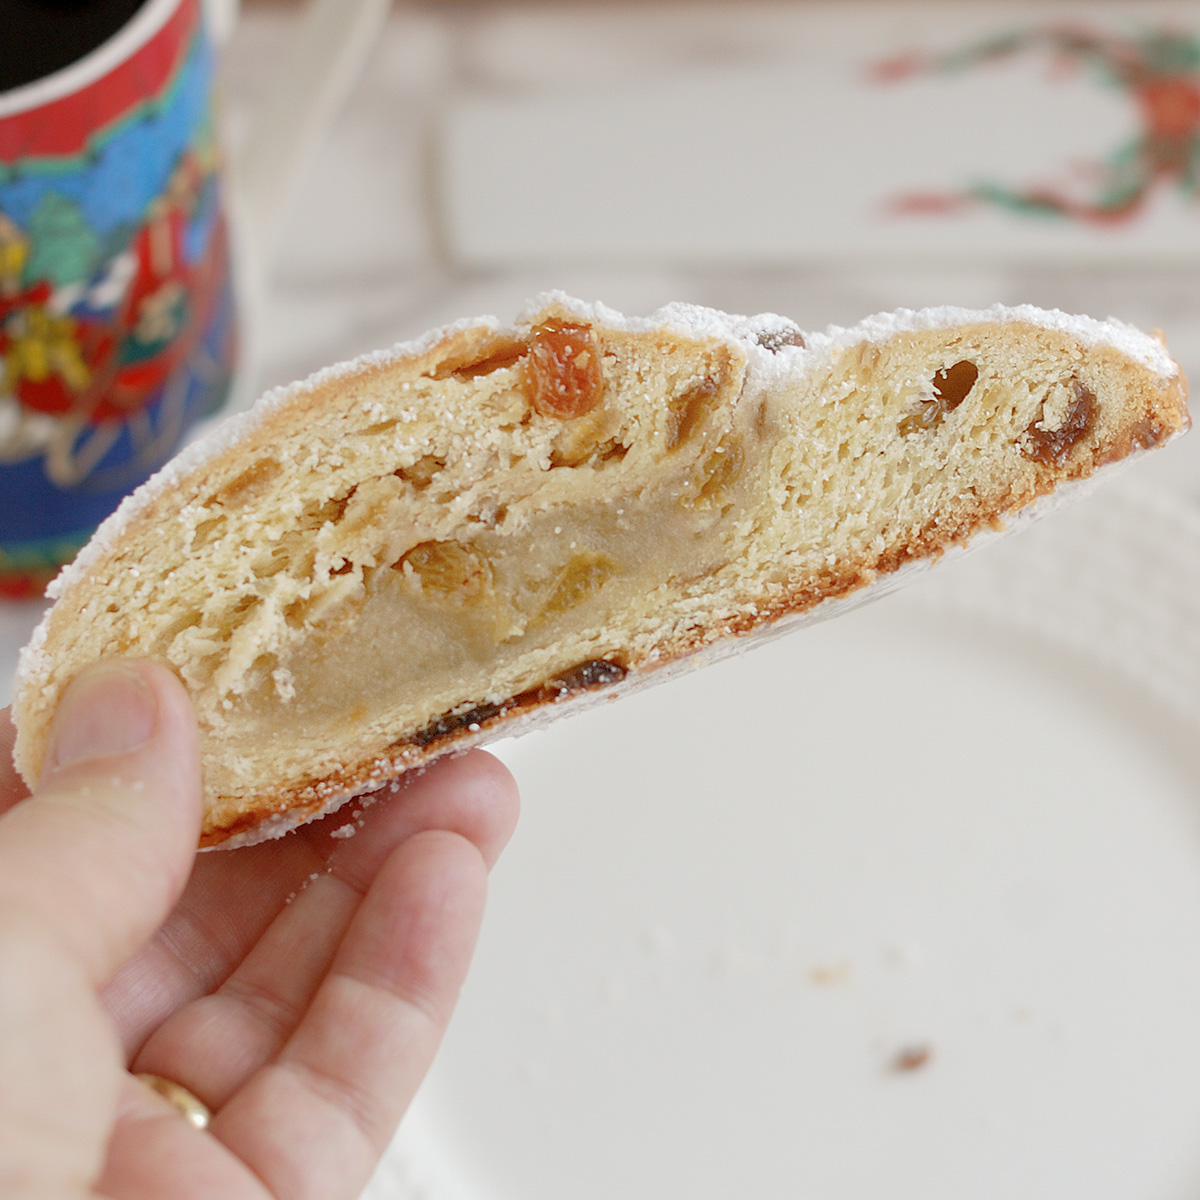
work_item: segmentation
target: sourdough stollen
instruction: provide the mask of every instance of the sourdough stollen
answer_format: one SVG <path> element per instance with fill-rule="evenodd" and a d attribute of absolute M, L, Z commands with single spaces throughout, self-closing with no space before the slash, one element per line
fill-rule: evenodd
<path fill-rule="evenodd" d="M 1184 378 L 1159 341 L 1128 326 L 1029 308 L 903 311 L 811 335 L 777 315 L 746 318 L 679 304 L 639 320 L 551 293 L 510 328 L 489 319 L 460 323 L 274 392 L 186 451 L 124 503 L 50 589 L 55 603 L 22 656 L 15 705 L 18 767 L 27 780 L 38 778 L 50 719 L 62 690 L 82 665 L 111 654 L 148 656 L 168 664 L 190 688 L 202 731 L 207 806 L 202 845 L 238 845 L 277 835 L 448 751 L 517 731 L 715 655 L 875 593 L 901 572 L 1029 512 L 1040 498 L 1165 441 L 1187 428 Z"/>

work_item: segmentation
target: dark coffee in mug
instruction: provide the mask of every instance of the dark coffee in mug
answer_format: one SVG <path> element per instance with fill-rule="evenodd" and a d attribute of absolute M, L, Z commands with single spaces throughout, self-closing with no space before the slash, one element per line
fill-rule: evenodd
<path fill-rule="evenodd" d="M 35 81 L 75 62 L 107 40 L 127 23 L 142 5 L 145 0 L 0 0 L 0 92 Z"/>

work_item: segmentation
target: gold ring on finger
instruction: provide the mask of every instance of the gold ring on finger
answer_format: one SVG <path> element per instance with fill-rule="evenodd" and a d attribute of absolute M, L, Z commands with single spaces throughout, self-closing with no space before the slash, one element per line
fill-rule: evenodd
<path fill-rule="evenodd" d="M 190 1125 L 199 1130 L 207 1128 L 212 1115 L 208 1107 L 190 1091 L 174 1081 L 158 1075 L 146 1073 L 138 1073 L 135 1077 L 170 1103 Z"/>

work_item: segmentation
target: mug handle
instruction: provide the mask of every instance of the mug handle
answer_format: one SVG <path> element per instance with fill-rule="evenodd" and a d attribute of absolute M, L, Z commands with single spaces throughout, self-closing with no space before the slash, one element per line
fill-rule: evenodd
<path fill-rule="evenodd" d="M 308 0 L 307 9 L 239 145 L 234 148 L 229 184 L 235 191 L 233 202 L 239 218 L 241 251 L 253 258 L 252 270 L 261 277 L 269 271 L 286 207 L 311 152 L 321 140 L 357 80 L 390 10 L 392 0 Z M 215 11 L 214 33 L 218 38 L 230 29 L 236 17 L 237 0 L 208 0 Z"/>

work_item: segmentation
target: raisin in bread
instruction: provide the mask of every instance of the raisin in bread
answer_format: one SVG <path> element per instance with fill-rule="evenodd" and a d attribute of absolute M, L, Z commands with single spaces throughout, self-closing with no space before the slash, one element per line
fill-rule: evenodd
<path fill-rule="evenodd" d="M 1031 309 L 899 311 L 848 329 L 806 335 L 781 317 L 742 318 L 679 304 L 640 321 L 552 294 L 514 327 L 465 322 L 272 393 L 183 454 L 124 504 L 51 588 L 57 600 L 22 658 L 16 703 L 18 766 L 28 780 L 38 777 L 50 719 L 63 688 L 84 664 L 110 654 L 150 656 L 169 665 L 189 687 L 201 725 L 207 802 L 202 844 L 242 844 L 280 833 L 449 750 L 536 723 L 584 702 L 663 676 L 688 656 L 716 653 L 876 591 L 908 563 L 926 562 L 1031 508 L 1038 499 L 1186 429 L 1185 380 L 1158 340 L 1123 325 Z"/>

